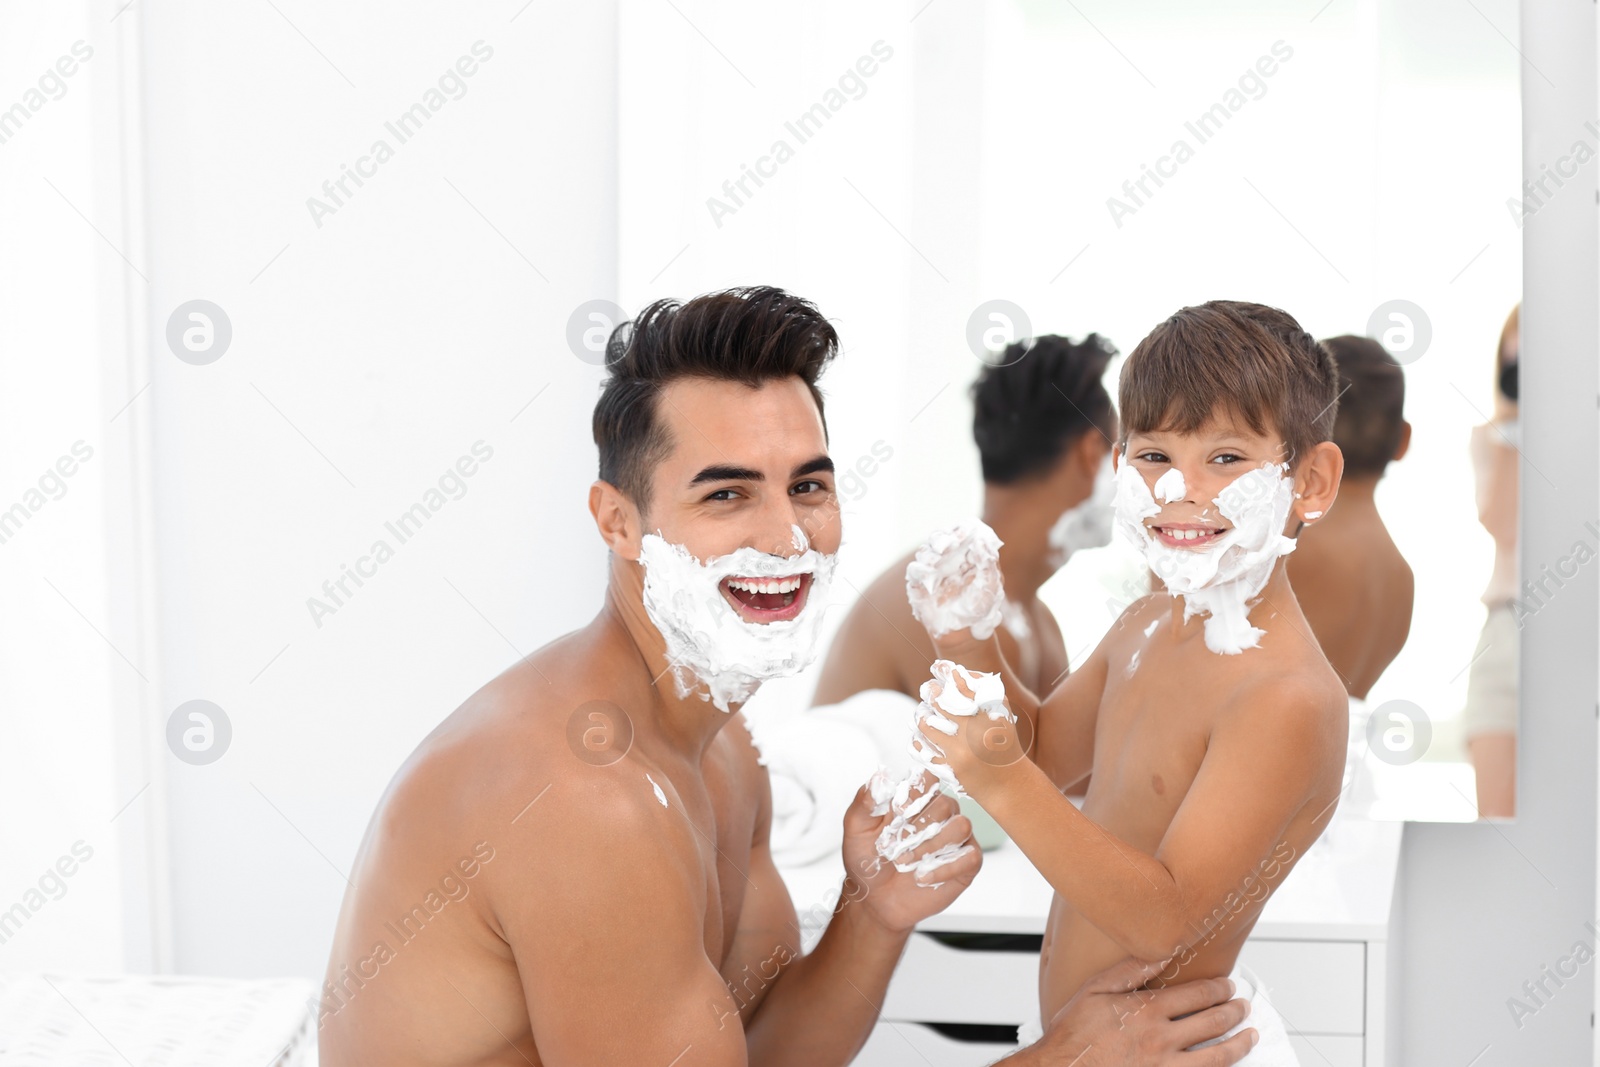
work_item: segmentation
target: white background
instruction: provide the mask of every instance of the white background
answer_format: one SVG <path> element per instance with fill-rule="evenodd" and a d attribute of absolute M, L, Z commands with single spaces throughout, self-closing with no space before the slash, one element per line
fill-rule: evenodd
<path fill-rule="evenodd" d="M 1037 332 L 1104 332 L 1126 350 L 1175 307 L 1222 295 L 1279 303 L 1319 335 L 1358 331 L 1383 299 L 1412 299 L 1432 318 L 1433 348 L 1407 371 L 1416 443 L 1379 498 L 1419 576 L 1416 640 L 1384 682 L 1446 722 L 1457 712 L 1489 551 L 1472 512 L 1465 430 L 1489 407 L 1494 339 L 1520 289 L 1520 237 L 1504 203 L 1518 192 L 1517 81 L 1544 77 L 1517 57 L 1518 13 L 1509 3 L 1208 4 L 1204 19 L 1180 5 L 833 4 L 776 12 L 708 3 L 476 5 L 18 4 L 0 15 L 0 107 L 9 106 L 78 38 L 96 57 L 0 151 L 1 506 L 9 506 L 80 437 L 97 455 L 0 553 L 0 701 L 1 909 L 81 838 L 97 853 L 0 953 L 0 968 L 319 975 L 355 846 L 388 778 L 421 736 L 485 679 L 596 610 L 604 560 L 582 506 L 595 461 L 587 425 L 600 374 L 565 342 L 572 310 L 599 297 L 634 311 L 650 299 L 751 282 L 777 283 L 814 299 L 838 325 L 846 352 L 825 382 L 835 458 L 854 459 L 882 439 L 895 453 L 849 507 L 844 575 L 858 586 L 929 529 L 975 508 L 979 488 L 964 391 L 978 365 L 962 341 L 971 311 L 992 297 L 1022 305 Z M 1281 38 L 1295 55 L 1151 203 L 1116 228 L 1103 204 Z M 704 204 L 881 39 L 895 50 L 854 99 L 719 228 Z M 479 439 L 495 456 L 337 613 L 315 625 L 306 605 Z M 337 212 L 316 225 L 305 206 L 479 39 L 495 56 Z M 1484 1021 L 1553 950 L 1531 941 L 1470 1017 L 1450 998 L 1410 1004 L 1408 1041 L 1431 1050 L 1462 1016 Z M 233 322 L 231 349 L 209 367 L 179 362 L 164 342 L 171 310 L 196 297 L 217 302 Z M 234 739 L 219 763 L 189 767 L 166 752 L 166 716 L 195 697 L 225 708 Z M 1415 916 L 1516 855 L 1483 827 L 1482 855 L 1434 843 Z M 1465 931 L 1437 929 L 1410 949 L 1424 990 Z M 1576 121 L 1527 150 L 1534 171 L 1583 132 Z M 1550 559 L 1591 516 L 1562 512 Z M 1519 1039 L 1497 1016 L 1495 1061 Z M 1560 83 L 1593 76 L 1534 59 Z M 1589 197 L 1593 172 L 1550 211 Z"/>

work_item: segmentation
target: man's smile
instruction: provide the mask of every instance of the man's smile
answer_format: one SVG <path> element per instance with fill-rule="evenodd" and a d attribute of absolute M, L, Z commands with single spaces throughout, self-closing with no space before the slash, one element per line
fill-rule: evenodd
<path fill-rule="evenodd" d="M 735 575 L 723 579 L 719 586 L 723 594 L 741 618 L 748 622 L 763 624 L 789 620 L 797 617 L 804 608 L 813 576 L 808 572 L 784 577 L 747 577 Z"/>

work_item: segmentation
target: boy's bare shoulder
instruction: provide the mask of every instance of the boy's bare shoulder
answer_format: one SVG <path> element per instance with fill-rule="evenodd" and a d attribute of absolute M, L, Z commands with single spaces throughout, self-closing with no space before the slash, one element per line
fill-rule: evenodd
<path fill-rule="evenodd" d="M 1349 697 L 1346 687 L 1318 648 L 1300 634 L 1270 634 L 1259 645 L 1240 654 L 1251 658 L 1246 669 L 1237 676 L 1223 713 L 1253 729 L 1268 726 L 1280 737 L 1287 735 L 1314 742 L 1336 743 L 1341 753 L 1348 737 Z"/>

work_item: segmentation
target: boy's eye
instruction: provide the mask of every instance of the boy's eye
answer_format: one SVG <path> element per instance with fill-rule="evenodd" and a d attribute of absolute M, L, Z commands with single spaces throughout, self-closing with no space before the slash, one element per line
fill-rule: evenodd
<path fill-rule="evenodd" d="M 1137 455 L 1135 458 L 1142 461 L 1157 463 L 1169 463 L 1170 461 L 1165 454 L 1155 451 L 1146 451 Z"/>
<path fill-rule="evenodd" d="M 1213 458 L 1213 462 L 1221 463 L 1227 465 L 1243 461 L 1243 457 L 1233 453 L 1225 453 Z"/>

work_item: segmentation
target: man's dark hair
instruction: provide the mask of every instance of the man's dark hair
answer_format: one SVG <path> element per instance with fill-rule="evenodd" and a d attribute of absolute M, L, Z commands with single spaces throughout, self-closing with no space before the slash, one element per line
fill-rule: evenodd
<path fill-rule="evenodd" d="M 1340 400 L 1332 438 L 1343 452 L 1346 476 L 1381 476 L 1400 446 L 1404 431 L 1403 413 L 1405 385 L 1402 367 L 1378 341 L 1365 337 L 1345 335 L 1322 341 L 1334 356 L 1340 378 Z"/>
<path fill-rule="evenodd" d="M 1215 415 L 1240 417 L 1258 435 L 1276 431 L 1287 446 L 1286 462 L 1296 462 L 1310 447 L 1331 438 L 1338 401 L 1338 377 L 1332 355 L 1287 313 L 1265 305 L 1236 301 L 1213 301 L 1179 310 L 1139 343 L 1122 368 L 1119 389 L 1123 444 L 1131 434 L 1160 432 L 1195 433 Z"/>
<path fill-rule="evenodd" d="M 767 381 L 798 375 L 807 385 L 821 415 L 824 400 L 815 383 L 838 349 L 837 333 L 812 303 L 775 287 L 754 286 L 704 294 L 683 303 L 668 298 L 651 303 L 632 321 L 619 324 L 609 338 L 606 351 L 607 376 L 593 414 L 593 436 L 599 450 L 599 477 L 627 495 L 644 514 L 648 509 L 653 468 L 670 452 L 673 442 L 658 416 L 657 398 L 667 384 L 683 378 L 735 381 L 755 389 Z"/>
<path fill-rule="evenodd" d="M 1117 426 L 1112 401 L 1101 380 L 1109 361 L 1118 353 L 1114 346 L 1099 334 L 1091 333 L 1079 344 L 1056 334 L 1016 341 L 980 372 L 970 391 L 974 405 L 973 434 L 980 453 L 983 478 L 988 484 L 1007 485 L 1047 473 L 1083 434 L 1095 431 L 1110 441 Z"/>

